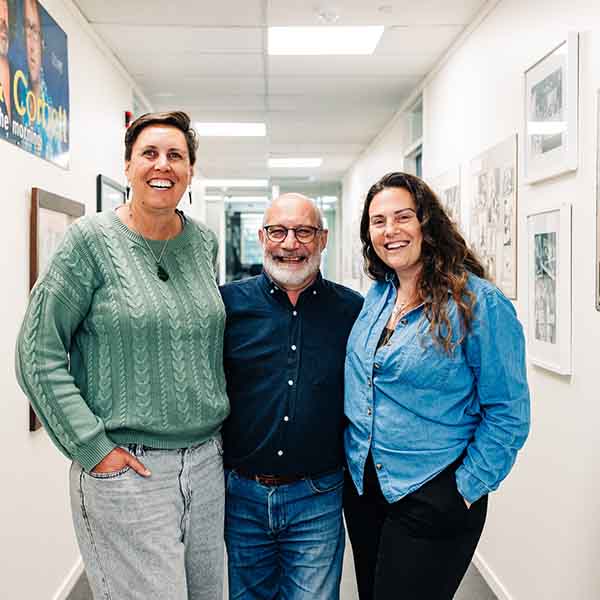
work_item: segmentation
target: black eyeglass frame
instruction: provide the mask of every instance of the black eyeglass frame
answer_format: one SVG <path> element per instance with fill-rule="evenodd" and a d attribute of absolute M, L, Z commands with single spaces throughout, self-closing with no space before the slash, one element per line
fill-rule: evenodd
<path fill-rule="evenodd" d="M 273 224 L 275 225 L 269 225 L 263 226 L 267 237 L 271 242 L 276 243 L 283 243 L 287 238 L 289 231 L 293 231 L 295 239 L 302 244 L 309 244 L 314 240 L 318 233 L 323 231 L 323 227 L 318 227 L 306 225 L 302 225 L 298 227 L 286 227 L 282 225 Z M 303 241 L 297 237 L 297 229 L 310 229 L 313 234 L 309 240 Z M 285 236 L 280 240 L 276 240 L 271 238 L 270 231 L 268 231 L 272 228 L 276 228 L 285 230 Z"/>

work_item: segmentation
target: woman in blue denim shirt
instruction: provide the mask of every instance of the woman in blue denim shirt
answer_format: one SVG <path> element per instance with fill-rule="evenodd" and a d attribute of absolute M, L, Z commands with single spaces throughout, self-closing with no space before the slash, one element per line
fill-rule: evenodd
<path fill-rule="evenodd" d="M 367 272 L 375 280 L 352 331 L 347 345 L 345 407 L 348 422 L 345 443 L 348 465 L 344 507 L 353 552 L 361 600 L 451 600 L 471 560 L 485 523 L 488 492 L 495 490 L 509 472 L 529 430 L 529 393 L 526 379 L 524 335 L 512 304 L 485 276 L 484 269 L 444 211 L 437 197 L 421 179 L 407 174 L 391 172 L 370 188 L 365 201 L 360 232 Z"/>

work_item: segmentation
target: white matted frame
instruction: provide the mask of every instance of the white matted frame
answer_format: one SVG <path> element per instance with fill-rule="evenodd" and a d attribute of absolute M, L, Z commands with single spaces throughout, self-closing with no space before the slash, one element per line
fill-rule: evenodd
<path fill-rule="evenodd" d="M 571 348 L 571 204 L 564 203 L 555 208 L 532 214 L 527 217 L 529 269 L 529 315 L 528 352 L 529 358 L 534 364 L 563 375 L 569 375 L 572 369 Z"/>
<path fill-rule="evenodd" d="M 517 299 L 517 206 L 518 184 L 517 178 L 518 144 L 517 134 L 514 134 L 472 159 L 470 164 L 471 192 L 468 238 L 472 249 L 485 267 L 488 277 L 494 281 L 507 297 Z"/>
<path fill-rule="evenodd" d="M 568 34 L 568 38 L 524 72 L 524 177 L 527 184 L 540 181 L 578 169 L 578 106 L 579 34 L 574 32 Z"/>

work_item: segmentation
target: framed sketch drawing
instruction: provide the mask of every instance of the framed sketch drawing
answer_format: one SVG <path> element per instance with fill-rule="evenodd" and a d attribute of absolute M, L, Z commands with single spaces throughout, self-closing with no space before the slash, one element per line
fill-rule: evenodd
<path fill-rule="evenodd" d="M 560 374 L 571 374 L 571 206 L 563 203 L 559 208 L 551 209 L 528 216 L 529 294 L 529 321 L 528 342 L 529 358 L 535 364 Z"/>
<path fill-rule="evenodd" d="M 123 186 L 111 179 L 103 175 L 99 174 L 96 179 L 97 205 L 97 212 L 109 210 L 113 210 L 126 201 L 126 190 Z"/>
<path fill-rule="evenodd" d="M 33 188 L 31 200 L 30 231 L 30 289 L 33 287 L 40 273 L 44 271 L 50 258 L 62 239 L 69 225 L 76 219 L 83 215 L 86 207 L 82 204 L 38 188 Z M 29 424 L 29 431 L 35 431 L 42 426 L 30 407 Z"/>
<path fill-rule="evenodd" d="M 517 299 L 517 135 L 515 134 L 473 159 L 470 164 L 471 190 L 471 197 L 469 221 L 469 240 L 472 248 L 484 265 L 489 276 L 508 298 Z"/>
<path fill-rule="evenodd" d="M 524 130 L 524 174 L 526 182 L 532 183 L 578 169 L 578 103 L 579 37 L 577 33 L 570 33 L 567 39 L 527 70 L 524 75 L 524 113 L 525 117 Z"/>
<path fill-rule="evenodd" d="M 462 233 L 463 229 L 461 207 L 460 166 L 456 167 L 436 177 L 431 180 L 431 186 L 438 196 L 449 217 L 457 226 Z"/>

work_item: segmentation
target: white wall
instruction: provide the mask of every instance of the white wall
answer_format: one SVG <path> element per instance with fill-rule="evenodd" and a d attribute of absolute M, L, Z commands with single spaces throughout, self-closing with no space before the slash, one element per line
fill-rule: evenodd
<path fill-rule="evenodd" d="M 14 377 L 14 345 L 18 328 L 28 299 L 30 190 L 34 186 L 86 203 L 86 212 L 95 212 L 95 179 L 99 172 L 123 183 L 123 113 L 132 106 L 132 87 L 126 76 L 105 56 L 87 33 L 69 0 L 43 0 L 44 7 L 67 33 L 69 45 L 71 164 L 67 172 L 0 140 L 0 163 L 2 169 L 3 229 L 0 254 L 0 269 L 6 287 L 0 307 L 0 355 L 5 358 L 0 362 L 0 478 L 3 487 L 0 496 L 0 577 L 3 597 L 43 600 L 57 597 L 78 560 L 78 553 L 72 531 L 67 486 L 67 462 L 51 444 L 43 431 L 28 433 L 28 407 Z"/>
<path fill-rule="evenodd" d="M 491 498 L 488 522 L 477 554 L 479 565 L 500 598 L 517 600 L 600 599 L 600 571 L 597 564 L 600 546 L 600 407 L 598 385 L 600 314 L 594 308 L 596 116 L 596 91 L 600 86 L 600 3 L 581 0 L 502 0 L 450 57 L 424 87 L 424 177 L 436 176 L 462 163 L 464 184 L 470 159 L 515 132 L 522 133 L 523 113 L 523 72 L 564 39 L 569 30 L 582 31 L 580 49 L 580 150 L 578 171 L 531 187 L 519 181 L 518 236 L 518 298 L 515 304 L 523 324 L 527 321 L 527 247 L 525 234 L 526 213 L 565 200 L 573 204 L 573 377 L 562 377 L 530 365 L 529 378 L 532 395 L 532 432 L 512 474 Z M 371 183 L 390 168 L 401 170 L 402 142 L 394 125 L 347 175 L 344 181 L 344 231 L 348 231 L 353 221 L 348 216 Z M 352 242 L 346 241 L 345 259 Z"/>

